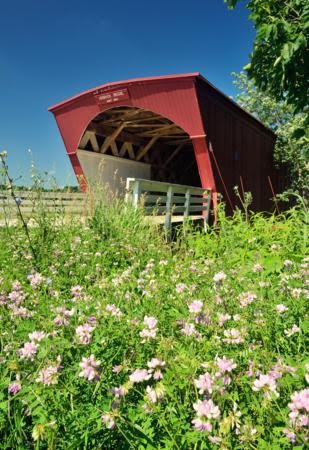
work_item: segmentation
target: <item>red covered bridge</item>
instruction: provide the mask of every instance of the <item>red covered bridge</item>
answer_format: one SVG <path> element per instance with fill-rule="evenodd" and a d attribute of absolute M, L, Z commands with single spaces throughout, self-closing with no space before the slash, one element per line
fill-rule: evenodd
<path fill-rule="evenodd" d="M 277 190 L 277 177 L 273 165 L 274 134 L 260 122 L 241 108 L 233 101 L 218 90 L 198 73 L 187 74 L 135 79 L 105 84 L 80 94 L 53 106 L 49 109 L 54 115 L 76 175 L 82 188 L 86 189 L 87 178 L 98 179 L 102 161 L 106 171 L 103 180 L 113 184 L 112 175 L 116 170 L 120 178 L 134 177 L 207 188 L 212 189 L 214 202 L 217 192 L 221 192 L 230 208 L 238 203 L 233 190 L 234 185 L 243 186 L 244 191 L 250 191 L 253 196 L 253 210 L 269 210 L 273 208 L 270 180 Z"/>

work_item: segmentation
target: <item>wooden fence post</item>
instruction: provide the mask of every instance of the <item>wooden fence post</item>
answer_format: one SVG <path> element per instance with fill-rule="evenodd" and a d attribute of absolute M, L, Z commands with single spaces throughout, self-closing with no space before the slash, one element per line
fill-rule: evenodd
<path fill-rule="evenodd" d="M 189 212 L 190 204 L 191 193 L 190 189 L 187 189 L 185 193 L 185 201 L 184 208 L 185 206 L 184 214 L 184 218 L 187 218 L 189 216 Z"/>
<path fill-rule="evenodd" d="M 167 192 L 166 208 L 165 225 L 164 223 L 166 234 L 166 239 L 169 243 L 171 241 L 172 221 L 172 216 L 173 196 L 173 190 L 172 186 L 169 186 Z"/>

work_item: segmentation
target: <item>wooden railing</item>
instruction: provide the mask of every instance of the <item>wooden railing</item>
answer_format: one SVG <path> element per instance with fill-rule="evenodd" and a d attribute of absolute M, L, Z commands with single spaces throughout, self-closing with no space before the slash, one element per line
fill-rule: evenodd
<path fill-rule="evenodd" d="M 0 216 L 8 215 L 12 218 L 17 217 L 18 213 L 16 206 L 16 202 L 18 204 L 23 215 L 27 216 L 31 216 L 41 207 L 48 211 L 76 214 L 83 214 L 87 208 L 87 195 L 82 193 L 45 192 L 38 193 L 30 190 L 28 191 L 15 191 L 15 199 L 9 191 L 0 191 Z"/>
<path fill-rule="evenodd" d="M 136 207 L 141 206 L 145 210 L 147 214 L 156 215 L 161 215 L 165 216 L 164 224 L 168 233 L 170 233 L 173 217 L 181 215 L 184 219 L 194 215 L 194 220 L 198 218 L 203 219 L 205 229 L 208 222 L 211 200 L 211 190 L 207 189 L 184 185 L 173 184 L 134 178 L 128 178 L 126 186 L 126 202 L 131 202 Z"/>

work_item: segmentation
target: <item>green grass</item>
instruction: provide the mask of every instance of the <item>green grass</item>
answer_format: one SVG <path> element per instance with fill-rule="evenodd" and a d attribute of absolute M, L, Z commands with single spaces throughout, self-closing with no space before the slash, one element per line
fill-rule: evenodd
<path fill-rule="evenodd" d="M 177 241 L 167 246 L 162 233 L 141 219 L 141 214 L 116 201 L 111 205 L 99 204 L 85 226 L 77 220 L 61 224 L 41 211 L 36 219 L 39 226 L 29 229 L 33 255 L 23 229 L 19 227 L 0 228 L 0 341 L 1 349 L 0 372 L 0 449 L 7 449 L 258 449 L 277 449 L 304 448 L 306 435 L 301 416 L 307 415 L 305 399 L 294 422 L 289 417 L 292 393 L 303 391 L 300 396 L 308 399 L 305 377 L 309 378 L 308 335 L 308 276 L 309 260 L 306 256 L 306 215 L 303 209 L 295 209 L 279 217 L 254 215 L 247 221 L 239 211 L 230 219 L 220 211 L 218 224 L 206 234 L 193 229 L 179 230 Z M 93 370 L 94 381 L 80 375 L 82 359 L 91 355 L 101 364 Z M 19 349 L 32 340 L 37 347 L 32 360 L 22 357 Z M 150 379 L 133 383 L 131 375 L 137 369 L 146 369 L 141 374 Z M 198 416 L 199 400 L 205 402 L 203 407 L 213 409 L 207 416 Z M 273 382 L 255 390 L 261 375 L 267 375 Z M 35 331 L 43 332 L 45 337 L 39 342 L 28 336 Z M 163 366 L 150 371 L 151 358 L 158 358 Z M 8 387 L 17 382 L 18 393 L 8 393 Z M 199 431 L 200 422 L 191 423 L 196 419 L 201 420 L 209 431 Z M 289 439 L 285 430 L 295 434 Z"/>

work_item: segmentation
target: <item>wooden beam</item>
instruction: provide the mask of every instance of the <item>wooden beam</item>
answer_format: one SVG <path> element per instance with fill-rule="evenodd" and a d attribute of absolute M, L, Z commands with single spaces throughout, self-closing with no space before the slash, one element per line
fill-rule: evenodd
<path fill-rule="evenodd" d="M 114 142 L 117 137 L 121 132 L 125 126 L 125 124 L 121 124 L 118 128 L 115 129 L 113 133 L 106 138 L 100 150 L 101 153 L 105 153 L 106 151 L 109 147 Z"/>
<path fill-rule="evenodd" d="M 119 156 L 118 148 L 117 145 L 116 141 L 113 141 L 110 146 L 113 154 L 115 156 Z"/>
<path fill-rule="evenodd" d="M 145 146 L 140 149 L 136 158 L 136 161 L 138 161 L 146 154 L 156 141 L 158 138 L 158 136 L 155 136 L 151 138 L 151 139 Z"/>
<path fill-rule="evenodd" d="M 164 167 L 168 167 L 166 166 L 171 162 L 173 158 L 177 155 L 184 145 L 184 143 L 179 144 L 176 148 L 168 158 L 165 162 L 164 165 Z"/>
<path fill-rule="evenodd" d="M 127 148 L 129 156 L 130 159 L 135 160 L 135 155 L 132 143 L 131 142 L 127 142 Z"/>
<path fill-rule="evenodd" d="M 91 142 L 92 149 L 96 152 L 100 151 L 99 150 L 99 146 L 97 140 L 96 135 L 94 131 L 87 130 L 84 134 L 79 144 L 79 147 L 83 149 L 85 149 L 86 146 L 89 141 Z"/>

